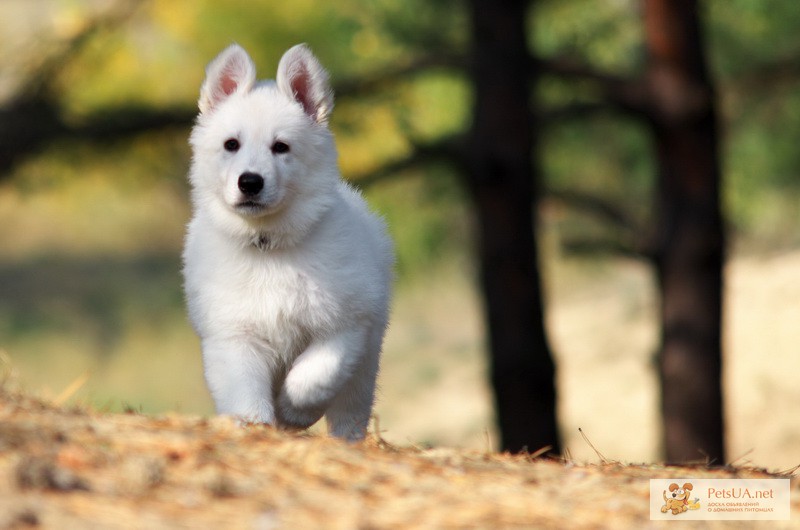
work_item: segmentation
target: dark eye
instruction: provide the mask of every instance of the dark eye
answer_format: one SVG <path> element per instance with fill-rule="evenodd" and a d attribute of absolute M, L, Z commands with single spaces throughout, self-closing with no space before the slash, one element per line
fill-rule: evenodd
<path fill-rule="evenodd" d="M 230 152 L 234 152 L 238 151 L 240 147 L 240 142 L 236 139 L 233 138 L 226 140 L 223 145 L 225 150 Z"/>
<path fill-rule="evenodd" d="M 290 148 L 288 144 L 280 141 L 276 141 L 271 148 L 272 152 L 276 154 L 280 154 L 289 152 Z"/>

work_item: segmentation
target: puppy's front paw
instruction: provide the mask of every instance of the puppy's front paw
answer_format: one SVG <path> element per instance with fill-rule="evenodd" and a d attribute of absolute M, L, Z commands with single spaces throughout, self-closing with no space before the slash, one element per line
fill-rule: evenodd
<path fill-rule="evenodd" d="M 274 426 L 275 422 L 274 418 L 267 421 L 260 420 L 256 418 L 250 417 L 238 416 L 234 416 L 233 418 L 239 427 L 246 427 L 252 425 L 263 425 Z"/>

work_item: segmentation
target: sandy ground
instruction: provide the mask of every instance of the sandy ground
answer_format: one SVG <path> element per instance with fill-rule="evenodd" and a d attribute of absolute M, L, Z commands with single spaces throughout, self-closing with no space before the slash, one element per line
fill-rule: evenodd
<path fill-rule="evenodd" d="M 0 389 L 0 529 L 9 528 L 228 528 L 232 529 L 315 528 L 335 529 L 374 528 L 660 528 L 650 520 L 649 487 L 650 478 L 775 478 L 755 469 L 668 468 L 659 466 L 628 466 L 608 461 L 599 465 L 582 465 L 451 449 L 423 450 L 395 447 L 374 436 L 364 444 L 350 445 L 324 437 L 285 434 L 260 425 L 242 429 L 226 418 L 209 420 L 175 415 L 156 418 L 133 414 L 98 414 L 78 409 L 66 410 Z M 791 479 L 791 510 L 800 514 L 800 481 Z M 705 528 L 757 528 L 752 522 L 711 522 Z M 800 528 L 800 520 L 763 523 L 764 528 Z"/>

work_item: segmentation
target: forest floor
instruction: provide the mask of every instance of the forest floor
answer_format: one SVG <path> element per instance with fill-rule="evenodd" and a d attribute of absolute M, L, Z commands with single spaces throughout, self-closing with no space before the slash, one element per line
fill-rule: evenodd
<path fill-rule="evenodd" d="M 649 478 L 776 478 L 764 471 L 748 468 L 675 467 L 656 465 L 625 465 L 599 458 L 599 464 L 589 465 L 475 451 L 391 446 L 375 434 L 362 444 L 350 445 L 323 436 L 281 433 L 264 426 L 239 427 L 226 418 L 205 419 L 176 415 L 153 417 L 147 415 L 98 413 L 83 407 L 61 408 L 0 387 L 0 528 L 256 528 L 399 528 L 646 528 L 665 524 L 649 519 Z M 792 513 L 800 515 L 800 479 L 791 479 Z M 800 520 L 760 523 L 766 528 L 800 528 Z M 702 527 L 731 527 L 732 522 L 704 521 Z M 754 528 L 753 522 L 737 522 L 738 527 Z"/>

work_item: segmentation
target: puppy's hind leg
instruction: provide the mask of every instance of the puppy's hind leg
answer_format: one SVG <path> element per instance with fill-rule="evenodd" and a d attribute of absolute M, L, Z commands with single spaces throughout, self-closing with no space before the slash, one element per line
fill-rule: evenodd
<path fill-rule="evenodd" d="M 331 404 L 325 415 L 329 434 L 350 441 L 357 441 L 363 439 L 366 434 L 374 402 L 377 375 L 379 368 L 380 351 L 383 340 L 385 325 L 372 328 L 366 352 L 349 382 L 336 397 Z"/>
<path fill-rule="evenodd" d="M 363 360 L 347 385 L 332 402 L 325 414 L 329 435 L 351 441 L 357 441 L 363 439 L 366 434 L 374 401 L 374 397 L 379 360 L 377 353 L 370 352 Z"/>
<path fill-rule="evenodd" d="M 279 425 L 290 428 L 307 428 L 317 422 L 327 410 L 334 399 L 348 382 L 361 361 L 365 348 L 365 329 L 353 329 L 344 331 L 324 340 L 313 341 L 309 347 L 297 358 L 288 372 L 277 399 L 276 414 Z"/>

